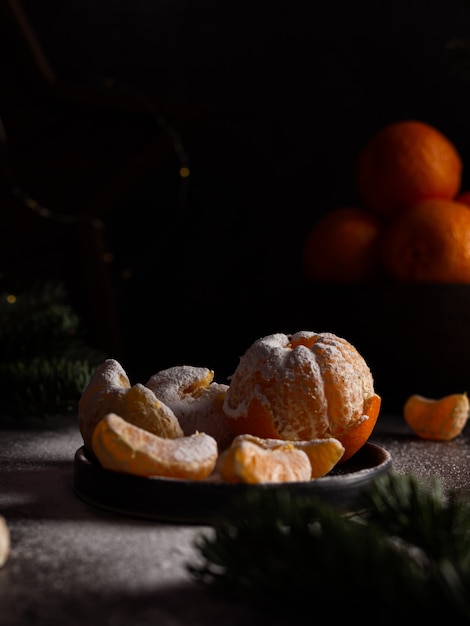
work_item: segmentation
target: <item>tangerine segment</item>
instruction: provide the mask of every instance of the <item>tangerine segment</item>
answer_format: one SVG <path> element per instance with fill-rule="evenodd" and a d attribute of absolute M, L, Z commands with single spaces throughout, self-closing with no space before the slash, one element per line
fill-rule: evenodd
<path fill-rule="evenodd" d="M 3 567 L 9 558 L 11 550 L 11 541 L 9 528 L 5 518 L 0 514 L 0 568 Z"/>
<path fill-rule="evenodd" d="M 284 439 L 280 434 L 274 425 L 272 411 L 267 403 L 262 401 L 260 398 L 255 396 L 250 399 L 247 408 L 246 415 L 242 415 L 236 419 L 230 420 L 230 427 L 235 435 L 243 435 L 248 433 L 252 433 L 261 438 Z"/>
<path fill-rule="evenodd" d="M 204 433 L 197 433 L 190 436 L 170 439 L 159 437 L 146 430 L 131 424 L 116 414 L 110 412 L 95 427 L 92 440 L 93 451 L 102 466 L 106 469 L 145 477 L 156 476 L 195 480 L 203 480 L 211 473 L 215 466 L 218 454 L 217 443 L 213 438 Z"/>
<path fill-rule="evenodd" d="M 424 439 L 442 441 L 449 441 L 460 435 L 467 422 L 470 408 L 468 397 L 466 393 L 447 395 L 439 399 L 430 399 L 417 394 L 409 397 L 404 406 L 404 419 L 416 435 Z"/>
<path fill-rule="evenodd" d="M 197 367 L 186 365 L 180 365 L 161 370 L 148 379 L 146 386 L 153 391 L 156 397 L 174 412 L 186 436 L 201 431 L 213 436 L 219 444 L 219 449 L 223 449 L 231 443 L 234 435 L 228 424 L 228 419 L 223 411 L 223 403 L 228 385 L 213 381 L 214 371 L 204 367 Z"/>
<path fill-rule="evenodd" d="M 295 448 L 292 442 L 281 441 L 277 447 L 264 447 L 254 440 L 250 440 L 242 437 L 235 438 L 230 447 L 225 450 L 219 457 L 216 468 L 223 480 L 230 483 L 245 483 L 252 484 L 307 481 L 311 479 L 311 467 L 308 455 L 303 451 Z"/>
<path fill-rule="evenodd" d="M 296 450 L 300 450 L 306 453 L 310 461 L 311 467 L 311 473 L 310 478 L 314 479 L 325 475 L 331 471 L 343 456 L 345 449 L 339 440 L 334 438 L 326 438 L 324 439 L 316 439 L 308 441 L 294 441 L 290 442 Z M 252 435 L 246 434 L 238 437 L 237 441 L 243 440 L 255 443 L 264 449 L 275 449 L 286 445 L 286 440 L 268 438 L 264 439 Z"/>
<path fill-rule="evenodd" d="M 108 359 L 100 364 L 83 392 L 78 404 L 78 415 L 80 431 L 86 447 L 89 452 L 93 453 L 92 442 L 93 431 L 100 420 L 108 413 L 116 413 L 130 423 L 145 429 L 158 436 L 171 438 L 182 437 L 184 433 L 176 417 L 171 409 L 158 399 L 150 389 L 139 383 L 131 387 L 127 375 L 119 362 L 113 359 Z"/>

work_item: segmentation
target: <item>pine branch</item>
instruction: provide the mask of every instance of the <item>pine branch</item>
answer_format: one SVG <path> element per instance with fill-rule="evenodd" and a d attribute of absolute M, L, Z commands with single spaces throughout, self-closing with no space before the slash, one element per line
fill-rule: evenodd
<path fill-rule="evenodd" d="M 96 367 L 96 362 L 85 359 L 74 360 L 69 357 L 35 357 L 29 359 L 6 363 L 0 363 L 0 394 L 2 398 L 1 415 L 12 417 L 24 417 L 31 416 L 42 418 L 70 415 L 76 413 L 79 399 L 84 389 L 88 383 Z"/>
<path fill-rule="evenodd" d="M 97 366 L 105 358 L 102 352 L 88 345 L 86 328 L 69 301 L 68 294 L 61 282 L 51 281 L 41 284 L 37 283 L 17 292 L 13 300 L 5 293 L 0 295 L 0 396 L 2 400 L 0 415 L 11 417 L 22 417 L 26 416 L 45 417 L 67 415 L 76 412 L 79 399 Z"/>
<path fill-rule="evenodd" d="M 446 497 L 437 486 L 429 491 L 413 477 L 391 474 L 377 480 L 364 495 L 365 512 L 348 517 L 329 505 L 282 490 L 275 492 L 255 490 L 236 503 L 228 521 L 214 528 L 212 535 L 201 535 L 195 543 L 202 561 L 187 566 L 196 581 L 219 593 L 227 594 L 273 611 L 287 610 L 290 616 L 311 614 L 312 606 L 327 607 L 333 611 L 332 617 L 345 620 L 355 616 L 363 621 L 371 614 L 369 606 L 380 607 L 380 622 L 393 624 L 404 616 L 435 620 L 440 617 L 455 624 L 470 620 L 470 601 L 466 592 L 470 587 L 469 543 L 470 509 L 451 495 Z"/>
<path fill-rule="evenodd" d="M 15 302 L 10 302 L 5 293 L 0 299 L 0 360 L 4 362 L 22 357 L 43 354 L 59 354 L 73 346 L 83 344 L 86 336 L 81 320 L 69 302 L 67 294 L 61 284 L 53 282 L 44 284 L 42 292 L 40 286 L 36 285 L 25 291 L 17 294 Z"/>

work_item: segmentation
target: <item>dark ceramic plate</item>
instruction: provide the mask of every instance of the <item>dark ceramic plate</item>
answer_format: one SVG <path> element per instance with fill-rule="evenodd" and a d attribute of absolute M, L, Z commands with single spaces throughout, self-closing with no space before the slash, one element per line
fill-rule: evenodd
<path fill-rule="evenodd" d="M 234 500 L 252 490 L 278 490 L 287 488 L 298 495 L 315 497 L 344 511 L 353 511 L 358 495 L 366 489 L 373 479 L 391 470 L 392 462 L 390 453 L 382 447 L 368 442 L 349 460 L 333 469 L 328 475 L 308 482 L 283 483 L 258 485 L 232 484 L 208 480 L 194 481 L 154 477 L 148 478 L 106 470 L 87 456 L 84 446 L 78 449 L 75 455 L 74 472 L 74 488 L 77 495 L 91 505 L 122 514 L 168 522 L 211 525 L 226 520 Z"/>
<path fill-rule="evenodd" d="M 392 458 L 388 451 L 374 443 L 366 443 L 351 459 L 333 469 L 328 475 L 309 482 L 267 484 L 261 485 L 230 484 L 213 481 L 195 481 L 154 477 L 148 478 L 106 470 L 88 457 L 84 445 L 75 452 L 74 477 L 74 488 L 77 495 L 91 505 L 121 514 L 169 522 L 212 525 L 227 520 L 233 501 L 254 490 L 278 490 L 288 488 L 293 494 L 315 497 L 345 511 L 353 511 L 358 497 L 368 486 L 374 478 L 390 471 L 392 466 Z"/>

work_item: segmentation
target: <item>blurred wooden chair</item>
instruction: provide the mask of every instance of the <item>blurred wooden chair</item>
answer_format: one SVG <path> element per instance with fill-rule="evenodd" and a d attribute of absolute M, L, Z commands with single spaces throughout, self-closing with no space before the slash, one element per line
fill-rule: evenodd
<path fill-rule="evenodd" d="M 179 165 L 186 165 L 182 140 L 191 132 L 204 127 L 214 113 L 211 105 L 155 96 L 117 87 L 76 84 L 58 76 L 52 66 L 20 0 L 0 0 L 0 194 L 0 273 L 4 275 L 58 274 L 65 277 L 81 307 L 97 345 L 116 358 L 122 358 L 120 323 L 107 259 L 106 219 L 140 184 L 165 163 L 177 156 Z"/>

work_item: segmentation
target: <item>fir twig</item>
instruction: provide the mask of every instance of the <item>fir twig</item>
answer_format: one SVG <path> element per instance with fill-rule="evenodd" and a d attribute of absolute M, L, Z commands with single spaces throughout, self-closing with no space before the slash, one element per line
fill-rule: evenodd
<path fill-rule="evenodd" d="M 70 303 L 67 292 L 61 282 L 49 281 L 42 284 L 36 283 L 18 291 L 13 299 L 6 293 L 0 294 L 0 396 L 2 400 L 0 415 L 11 417 L 46 417 L 68 415 L 76 411 L 79 398 L 97 366 L 105 357 L 101 352 L 88 344 L 86 330 L 82 321 Z"/>
<path fill-rule="evenodd" d="M 49 358 L 36 357 L 7 363 L 0 363 L 0 391 L 2 398 L 1 414 L 10 417 L 22 417 L 31 416 L 41 418 L 71 415 L 77 411 L 78 401 L 84 389 L 88 383 L 95 368 L 92 362 L 85 360 L 73 360 L 68 357 L 55 357 Z"/>
<path fill-rule="evenodd" d="M 422 620 L 444 618 L 454 624 L 467 623 L 470 618 L 470 602 L 467 591 L 470 587 L 470 512 L 469 507 L 450 494 L 445 496 L 437 485 L 431 490 L 424 488 L 413 476 L 399 476 L 392 473 L 377 480 L 364 495 L 365 512 L 349 516 L 327 504 L 285 491 L 254 491 L 237 503 L 228 521 L 215 527 L 210 535 L 200 535 L 195 543 L 201 558 L 199 563 L 188 564 L 188 569 L 195 580 L 215 591 L 276 611 L 287 610 L 290 614 L 309 615 L 313 606 L 330 607 L 337 620 L 347 620 L 354 616 L 366 622 L 371 606 L 380 607 L 380 622 L 393 624 L 404 615 Z"/>

